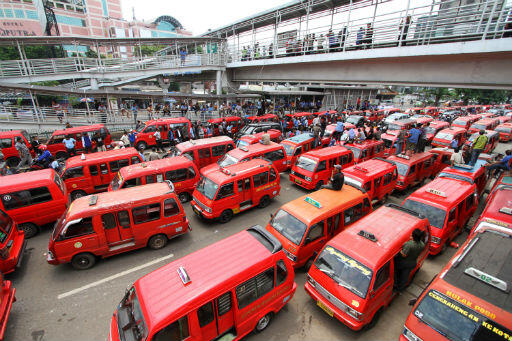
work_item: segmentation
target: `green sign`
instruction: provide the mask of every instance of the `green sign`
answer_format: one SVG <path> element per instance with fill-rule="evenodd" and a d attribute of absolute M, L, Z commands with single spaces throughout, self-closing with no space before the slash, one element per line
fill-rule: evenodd
<path fill-rule="evenodd" d="M 307 197 L 306 196 L 305 201 L 308 203 L 316 207 L 316 208 L 320 208 L 322 207 L 320 203 L 317 201 L 309 197 Z"/>

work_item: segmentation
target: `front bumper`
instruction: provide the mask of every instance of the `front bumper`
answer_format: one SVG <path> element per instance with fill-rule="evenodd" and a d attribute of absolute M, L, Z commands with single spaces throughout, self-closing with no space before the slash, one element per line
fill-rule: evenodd
<path fill-rule="evenodd" d="M 195 214 L 199 216 L 201 218 L 209 219 L 213 219 L 215 218 L 213 214 L 211 213 L 209 213 L 203 209 L 193 200 L 190 203 Z"/>
<path fill-rule="evenodd" d="M 290 174 L 290 181 L 299 186 L 309 190 L 314 189 L 315 185 L 311 182 L 313 181 L 308 181 L 304 179 L 297 177 L 296 175 Z"/>

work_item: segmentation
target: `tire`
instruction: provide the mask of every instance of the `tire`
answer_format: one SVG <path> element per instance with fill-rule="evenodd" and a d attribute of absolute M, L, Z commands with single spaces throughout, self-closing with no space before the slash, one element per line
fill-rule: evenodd
<path fill-rule="evenodd" d="M 161 234 L 159 234 L 151 237 L 148 242 L 148 246 L 150 249 L 157 250 L 162 248 L 166 246 L 168 241 L 168 239 L 165 235 Z"/>
<path fill-rule="evenodd" d="M 189 201 L 190 200 L 190 196 L 187 192 L 183 192 L 178 195 L 178 199 L 179 199 L 181 203 L 185 203 Z"/>
<path fill-rule="evenodd" d="M 68 152 L 64 152 L 60 151 L 62 152 L 57 152 L 56 154 L 56 158 L 59 159 L 67 159 L 69 157 L 67 153 Z"/>
<path fill-rule="evenodd" d="M 147 148 L 147 143 L 146 143 L 142 141 L 138 142 L 136 145 L 136 149 L 140 151 L 141 150 L 141 146 L 145 151 Z"/>
<path fill-rule="evenodd" d="M 73 267 L 77 270 L 85 270 L 90 268 L 94 266 L 96 262 L 96 257 L 93 255 L 89 253 L 80 253 L 82 254 L 75 255 L 72 260 L 71 263 Z"/>
<path fill-rule="evenodd" d="M 323 181 L 319 181 L 316 185 L 315 187 L 315 191 L 319 190 L 323 185 Z"/>
<path fill-rule="evenodd" d="M 254 331 L 257 333 L 259 333 L 266 329 L 270 323 L 270 322 L 272 318 L 272 314 L 270 313 L 268 313 L 259 320 L 256 325 Z"/>
<path fill-rule="evenodd" d="M 263 208 L 267 207 L 270 203 L 270 199 L 268 195 L 264 195 L 260 200 L 259 205 L 258 203 L 258 208 Z"/>
<path fill-rule="evenodd" d="M 24 223 L 19 225 L 22 230 L 24 231 L 24 235 L 26 239 L 32 238 L 33 237 L 39 233 L 39 228 L 36 224 L 28 222 L 29 223 Z"/>
<path fill-rule="evenodd" d="M 377 323 L 382 313 L 383 309 L 384 308 L 380 308 L 374 315 L 372 319 L 365 327 L 366 330 L 372 329 Z"/>
<path fill-rule="evenodd" d="M 226 210 L 222 212 L 219 218 L 219 222 L 223 224 L 228 222 L 232 219 L 233 215 L 233 211 L 231 210 Z"/>
<path fill-rule="evenodd" d="M 88 194 L 84 191 L 80 190 L 76 190 L 71 193 L 71 197 L 72 201 L 73 201 L 79 198 L 87 195 Z"/>
<path fill-rule="evenodd" d="M 14 168 L 18 166 L 18 165 L 21 160 L 17 157 L 11 157 L 6 160 L 7 167 L 8 165 L 10 168 Z"/>

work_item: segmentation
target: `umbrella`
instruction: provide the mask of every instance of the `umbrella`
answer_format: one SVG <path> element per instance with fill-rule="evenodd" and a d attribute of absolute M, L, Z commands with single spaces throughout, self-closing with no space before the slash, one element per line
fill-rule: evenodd
<path fill-rule="evenodd" d="M 80 102 L 90 102 L 88 103 L 94 102 L 94 98 L 84 97 L 85 98 L 80 98 Z"/>

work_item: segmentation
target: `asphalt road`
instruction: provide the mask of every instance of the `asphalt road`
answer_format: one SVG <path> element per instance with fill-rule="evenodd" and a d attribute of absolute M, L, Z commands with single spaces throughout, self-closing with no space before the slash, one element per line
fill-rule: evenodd
<path fill-rule="evenodd" d="M 141 249 L 102 260 L 93 268 L 85 271 L 74 270 L 70 265 L 51 266 L 45 261 L 51 226 L 29 241 L 20 270 L 6 277 L 15 284 L 17 301 L 13 305 L 6 332 L 5 340 L 40 341 L 76 341 L 103 340 L 107 338 L 112 314 L 127 288 L 137 279 L 173 260 L 256 224 L 264 225 L 268 222 L 270 214 L 274 212 L 283 204 L 308 192 L 290 183 L 287 172 L 281 175 L 281 194 L 265 209 L 255 208 L 236 216 L 228 224 L 204 223 L 195 216 L 189 204 L 185 204 L 185 210 L 193 229 L 186 235 L 170 241 L 165 248 L 157 251 Z M 294 297 L 274 319 L 266 330 L 260 334 L 251 334 L 247 340 L 396 340 L 402 331 L 404 322 L 411 309 L 407 301 L 414 299 L 450 258 L 456 250 L 449 247 L 442 255 L 428 258 L 410 287 L 393 301 L 373 329 L 360 332 L 354 332 L 322 311 L 303 289 L 306 276 L 302 269 L 296 272 L 297 291 Z M 405 193 L 398 193 L 389 198 L 391 202 L 400 203 L 412 190 Z M 501 153 L 510 146 L 500 144 L 496 150 Z M 464 232 L 456 241 L 462 243 L 467 236 Z M 480 207 L 473 219 L 482 211 Z"/>

